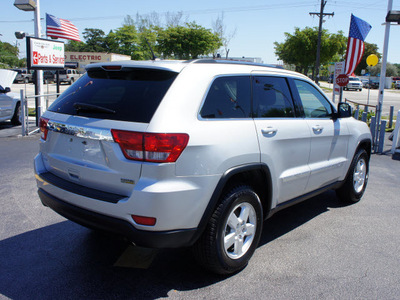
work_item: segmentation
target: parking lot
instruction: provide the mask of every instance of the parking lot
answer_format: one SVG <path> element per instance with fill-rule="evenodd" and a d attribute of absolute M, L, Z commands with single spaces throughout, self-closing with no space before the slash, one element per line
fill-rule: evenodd
<path fill-rule="evenodd" d="M 94 232 L 68 221 L 42 205 L 37 195 L 32 165 L 32 161 L 38 150 L 38 134 L 23 138 L 0 138 L 0 164 L 2 172 L 0 179 L 1 202 L 0 221 L 0 299 L 74 299 L 78 298 L 93 299 L 152 299 L 168 297 L 174 299 L 263 299 L 398 299 L 400 292 L 400 262 L 398 254 L 400 249 L 400 209 L 399 196 L 400 161 L 387 154 L 372 156 L 369 184 L 362 201 L 356 205 L 345 206 L 339 203 L 334 192 L 330 191 L 279 213 L 265 222 L 261 242 L 248 267 L 239 273 L 229 277 L 215 276 L 204 271 L 194 262 L 190 249 L 153 250 L 133 247 L 121 240 Z M 385 150 L 389 149 L 391 144 L 388 140 Z"/>
<path fill-rule="evenodd" d="M 353 205 L 344 205 L 337 200 L 335 192 L 330 191 L 278 213 L 265 222 L 260 244 L 249 264 L 243 271 L 231 276 L 217 276 L 204 271 L 195 262 L 190 249 L 173 249 L 157 250 L 134 247 L 125 241 L 87 229 L 65 219 L 42 205 L 39 199 L 33 172 L 33 159 L 39 148 L 39 133 L 34 133 L 27 137 L 19 137 L 21 126 L 12 126 L 4 121 L 0 126 L 0 164 L 1 168 L 0 185 L 1 198 L 0 223 L 0 299 L 77 299 L 157 299 L 161 298 L 184 299 L 333 299 L 398 299 L 400 294 L 400 262 L 398 253 L 400 249 L 400 204 L 398 200 L 400 191 L 400 158 L 389 155 L 391 143 L 387 138 L 384 153 L 372 155 L 368 188 L 361 202 Z M 30 118 L 31 129 L 35 127 L 34 118 Z M 32 85 L 27 85 L 28 92 Z"/>

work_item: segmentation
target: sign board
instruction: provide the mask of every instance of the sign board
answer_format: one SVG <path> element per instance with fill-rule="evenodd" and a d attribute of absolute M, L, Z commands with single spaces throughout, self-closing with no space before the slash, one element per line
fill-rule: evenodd
<path fill-rule="evenodd" d="M 335 95 L 340 95 L 340 87 L 336 84 L 336 80 L 339 75 L 344 73 L 345 69 L 345 62 L 343 61 L 341 62 L 336 62 L 335 64 L 335 68 L 333 80 L 334 85 L 333 90 L 333 98 L 332 96 L 333 102 L 335 102 Z"/>
<path fill-rule="evenodd" d="M 340 74 L 336 79 L 336 84 L 342 87 L 343 87 L 347 85 L 349 81 L 349 77 L 345 74 Z"/>
<path fill-rule="evenodd" d="M 44 39 L 29 37 L 27 37 L 27 63 L 28 69 L 47 70 L 64 69 L 64 63 L 65 59 L 64 54 L 64 43 L 62 42 L 55 41 Z"/>

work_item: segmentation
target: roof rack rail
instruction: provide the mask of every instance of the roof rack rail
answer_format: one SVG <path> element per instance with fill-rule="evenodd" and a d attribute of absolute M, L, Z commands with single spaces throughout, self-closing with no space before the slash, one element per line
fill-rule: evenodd
<path fill-rule="evenodd" d="M 248 65 L 257 66 L 261 66 L 265 67 L 278 68 L 283 69 L 283 67 L 282 66 L 267 64 L 257 63 L 245 61 L 230 59 L 223 59 L 219 58 L 217 59 L 207 58 L 204 58 L 200 59 L 194 59 L 185 61 L 185 63 L 209 63 L 228 64 Z"/>

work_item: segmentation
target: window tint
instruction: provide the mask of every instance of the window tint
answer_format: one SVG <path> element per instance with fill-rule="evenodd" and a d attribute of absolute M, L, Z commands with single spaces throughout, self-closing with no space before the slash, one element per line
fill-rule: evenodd
<path fill-rule="evenodd" d="M 251 91 L 250 90 L 250 78 L 245 76 L 235 76 L 231 77 L 220 77 L 214 80 L 209 90 L 203 106 L 200 113 L 201 117 L 206 119 L 219 118 L 247 118 L 251 117 L 250 106 Z"/>
<path fill-rule="evenodd" d="M 254 116 L 260 118 L 283 118 L 294 117 L 294 108 L 292 98 L 285 78 L 256 76 L 253 81 L 253 86 L 254 90 L 253 94 L 254 110 Z"/>
<path fill-rule="evenodd" d="M 333 111 L 331 106 L 325 98 L 317 89 L 307 82 L 298 80 L 294 80 L 301 100 L 306 118 L 326 118 L 331 116 Z"/>
<path fill-rule="evenodd" d="M 148 123 L 151 119 L 162 99 L 177 75 L 175 72 L 147 69 L 133 69 L 126 71 L 106 71 L 102 69 L 90 70 L 78 80 L 57 99 L 49 108 L 50 111 L 72 115 L 80 115 L 95 118 L 107 119 Z M 91 109 L 96 105 L 97 109 Z M 81 104 L 73 106 L 77 103 Z"/>

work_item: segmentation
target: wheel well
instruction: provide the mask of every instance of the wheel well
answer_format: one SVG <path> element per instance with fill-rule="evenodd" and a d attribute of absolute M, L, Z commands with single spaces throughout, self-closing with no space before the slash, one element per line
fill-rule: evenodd
<path fill-rule="evenodd" d="M 271 176 L 270 175 L 269 170 L 265 170 L 261 168 L 256 168 L 256 169 L 245 171 L 232 175 L 228 180 L 225 185 L 223 189 L 222 194 L 224 194 L 236 186 L 241 185 L 246 185 L 250 186 L 259 197 L 263 208 L 263 214 L 264 218 L 267 217 L 271 208 L 272 190 Z"/>
<path fill-rule="evenodd" d="M 362 141 L 361 141 L 357 148 L 356 152 L 356 154 L 359 149 L 363 149 L 367 152 L 368 156 L 369 159 L 371 155 L 371 149 L 372 149 L 371 147 L 372 145 L 370 140 L 364 140 Z"/>

